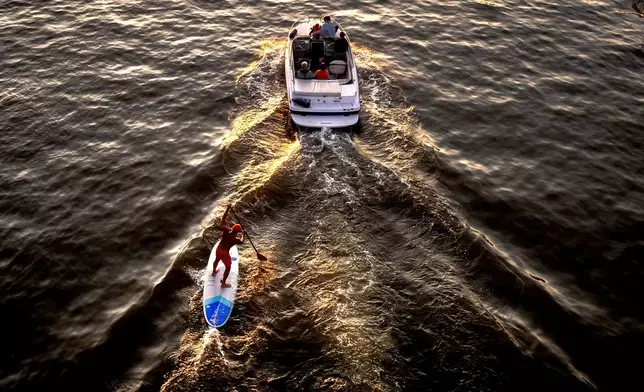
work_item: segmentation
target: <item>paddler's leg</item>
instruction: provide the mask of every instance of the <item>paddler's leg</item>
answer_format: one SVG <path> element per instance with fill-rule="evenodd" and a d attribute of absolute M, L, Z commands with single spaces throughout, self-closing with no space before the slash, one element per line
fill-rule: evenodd
<path fill-rule="evenodd" d="M 222 281 L 221 280 L 222 285 L 220 286 L 223 288 L 227 288 L 232 286 L 225 281 L 227 280 L 231 267 L 232 261 L 228 252 L 227 250 L 225 255 L 226 256 L 222 255 L 222 262 L 224 263 L 225 269 L 225 270 Z"/>
<path fill-rule="evenodd" d="M 225 250 L 223 251 L 218 247 L 216 251 L 216 257 L 213 263 L 213 269 L 212 276 L 215 276 L 216 274 L 219 270 L 218 266 L 219 262 L 223 259 L 222 255 L 228 254 L 228 251 Z"/>

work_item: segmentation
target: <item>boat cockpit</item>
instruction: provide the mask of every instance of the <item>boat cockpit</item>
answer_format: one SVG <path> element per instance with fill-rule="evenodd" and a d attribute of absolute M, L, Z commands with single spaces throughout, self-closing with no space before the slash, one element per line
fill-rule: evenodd
<path fill-rule="evenodd" d="M 336 53 L 334 49 L 336 38 L 327 38 L 323 39 L 313 38 L 307 35 L 295 35 L 292 39 L 292 60 L 293 74 L 295 75 L 300 68 L 302 62 L 307 61 L 309 68 L 314 74 L 320 67 L 321 60 L 325 63 L 329 72 L 329 80 L 336 80 L 341 84 L 347 84 L 352 82 L 353 78 L 351 74 L 351 59 L 350 48 L 344 53 Z M 297 79 L 301 81 L 307 79 Z"/>

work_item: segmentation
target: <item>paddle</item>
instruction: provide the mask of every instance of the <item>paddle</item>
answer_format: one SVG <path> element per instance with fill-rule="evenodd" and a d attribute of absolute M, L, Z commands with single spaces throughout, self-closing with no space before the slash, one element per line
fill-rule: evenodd
<path fill-rule="evenodd" d="M 257 258 L 261 261 L 266 261 L 267 257 L 263 255 L 258 252 L 250 237 L 245 229 L 243 229 L 244 232 L 246 236 L 251 244 L 257 255 Z M 241 220 L 240 220 L 232 206 L 230 206 L 232 212 L 235 217 L 239 222 L 241 225 Z M 243 224 L 242 227 L 244 227 Z"/>

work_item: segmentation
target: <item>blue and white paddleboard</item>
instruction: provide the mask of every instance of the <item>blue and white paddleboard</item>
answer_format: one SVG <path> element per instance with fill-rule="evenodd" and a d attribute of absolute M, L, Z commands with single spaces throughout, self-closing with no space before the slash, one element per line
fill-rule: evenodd
<path fill-rule="evenodd" d="M 205 273 L 203 304 L 204 314 L 207 323 L 212 327 L 221 327 L 226 323 L 232 311 L 233 306 L 236 294 L 239 269 L 239 255 L 237 246 L 233 246 L 229 252 L 232 261 L 231 268 L 227 281 L 232 286 L 228 288 L 221 288 L 221 282 L 225 269 L 224 265 L 220 260 L 218 263 L 219 270 L 214 277 L 212 274 L 214 268 L 213 264 L 216 257 L 216 250 L 219 242 L 216 243 L 211 252 Z"/>

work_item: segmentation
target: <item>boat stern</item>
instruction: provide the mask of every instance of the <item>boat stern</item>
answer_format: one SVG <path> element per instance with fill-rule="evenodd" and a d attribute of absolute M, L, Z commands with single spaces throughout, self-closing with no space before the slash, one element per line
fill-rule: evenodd
<path fill-rule="evenodd" d="M 325 127 L 330 128 L 346 128 L 351 127 L 357 124 L 359 120 L 359 113 L 349 114 L 328 114 L 324 115 L 316 114 L 300 114 L 291 112 L 291 116 L 295 124 L 300 127 L 309 128 L 321 128 Z"/>

